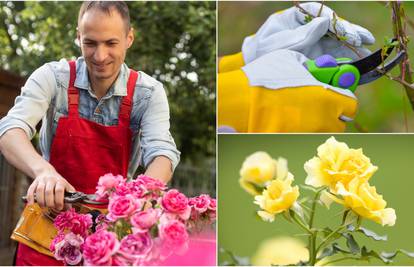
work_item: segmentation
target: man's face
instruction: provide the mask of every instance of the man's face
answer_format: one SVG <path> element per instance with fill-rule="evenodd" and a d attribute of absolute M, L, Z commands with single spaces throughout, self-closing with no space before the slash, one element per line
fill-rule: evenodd
<path fill-rule="evenodd" d="M 92 9 L 85 12 L 78 26 L 78 39 L 80 43 L 83 57 L 85 58 L 90 78 L 93 80 L 115 79 L 119 72 L 121 66 L 124 61 L 127 49 L 131 46 L 134 38 L 132 28 L 127 34 L 125 24 L 120 14 L 113 8 L 110 15 L 97 9 Z"/>

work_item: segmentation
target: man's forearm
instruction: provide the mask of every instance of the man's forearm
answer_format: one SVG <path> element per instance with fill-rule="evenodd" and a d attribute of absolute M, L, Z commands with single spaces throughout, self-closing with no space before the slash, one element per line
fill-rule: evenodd
<path fill-rule="evenodd" d="M 48 169 L 53 170 L 53 166 L 44 159 L 37 152 L 30 141 L 26 134 L 22 129 L 18 128 L 14 128 L 7 131 L 4 135 L 0 137 L 0 150 L 9 163 L 29 176 L 29 177 L 34 178 L 40 173 Z"/>
<path fill-rule="evenodd" d="M 172 164 L 170 159 L 164 156 L 157 156 L 149 165 L 146 170 L 145 175 L 158 179 L 166 183 L 171 179 L 173 173 L 172 170 Z"/>

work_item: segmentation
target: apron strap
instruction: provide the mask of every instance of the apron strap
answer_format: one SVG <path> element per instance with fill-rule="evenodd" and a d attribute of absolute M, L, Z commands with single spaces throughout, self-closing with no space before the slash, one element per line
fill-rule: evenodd
<path fill-rule="evenodd" d="M 134 94 L 136 83 L 138 76 L 138 72 L 134 71 L 135 70 L 130 70 L 130 73 L 127 85 L 127 96 L 122 97 L 122 101 L 119 112 L 119 125 L 126 127 L 130 127 L 130 116 L 132 108 L 132 101 Z"/>
<path fill-rule="evenodd" d="M 76 62 L 74 61 L 69 61 L 70 71 L 70 77 L 68 89 L 68 116 L 71 117 L 78 117 L 78 111 L 79 93 L 77 89 L 76 89 L 74 85 L 76 77 Z"/>

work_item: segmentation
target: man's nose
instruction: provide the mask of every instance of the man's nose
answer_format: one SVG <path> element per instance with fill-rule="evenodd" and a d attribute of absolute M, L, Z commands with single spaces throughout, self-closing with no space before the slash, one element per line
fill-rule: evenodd
<path fill-rule="evenodd" d="M 104 45 L 98 45 L 96 49 L 94 54 L 94 58 L 95 62 L 100 63 L 104 62 L 108 54 L 108 52 Z"/>

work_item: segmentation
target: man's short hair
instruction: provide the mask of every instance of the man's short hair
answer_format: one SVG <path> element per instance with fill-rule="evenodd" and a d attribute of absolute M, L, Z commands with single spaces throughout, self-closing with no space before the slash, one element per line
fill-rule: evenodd
<path fill-rule="evenodd" d="M 110 16 L 112 8 L 116 10 L 119 14 L 123 20 L 126 27 L 126 31 L 128 32 L 131 28 L 130 18 L 129 11 L 127 4 L 123 1 L 84 1 L 80 8 L 78 18 L 78 27 L 84 14 L 89 10 L 96 9 L 106 13 Z"/>

